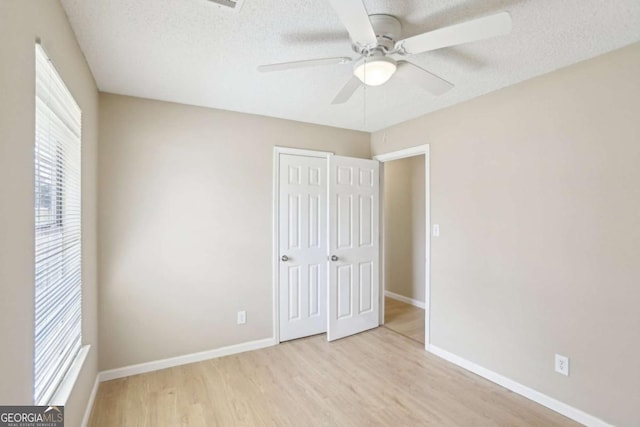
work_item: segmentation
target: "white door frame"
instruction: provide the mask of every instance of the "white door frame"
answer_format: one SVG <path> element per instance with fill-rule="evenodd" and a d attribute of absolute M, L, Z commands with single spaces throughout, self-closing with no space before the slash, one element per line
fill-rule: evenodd
<path fill-rule="evenodd" d="M 279 268 L 280 262 L 279 239 L 279 187 L 280 155 L 283 154 L 322 158 L 327 159 L 327 171 L 328 169 L 328 159 L 335 153 L 329 152 L 319 151 L 275 146 L 273 153 L 273 220 L 272 251 L 272 269 L 273 303 L 273 313 L 272 317 L 274 340 L 276 344 L 280 344 L 279 315 Z"/>
<path fill-rule="evenodd" d="M 384 205 L 383 201 L 384 183 L 384 163 L 390 161 L 421 155 L 425 155 L 425 219 L 426 223 L 425 232 L 425 323 L 425 350 L 430 351 L 430 324 L 431 306 L 430 283 L 431 260 L 430 255 L 430 238 L 431 232 L 430 209 L 430 168 L 429 145 L 425 144 L 375 156 L 372 158 L 381 162 L 382 169 L 380 174 L 381 208 L 380 224 L 381 232 L 380 234 L 381 238 L 380 287 L 381 285 L 380 295 L 381 323 L 384 323 L 384 306 L 385 274 L 384 267 L 385 263 L 384 236 Z"/>

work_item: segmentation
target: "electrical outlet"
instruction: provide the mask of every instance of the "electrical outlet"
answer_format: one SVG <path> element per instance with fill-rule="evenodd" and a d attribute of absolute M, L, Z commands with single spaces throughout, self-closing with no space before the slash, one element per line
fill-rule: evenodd
<path fill-rule="evenodd" d="M 569 376 L 569 358 L 565 356 L 557 354 L 555 356 L 555 370 L 556 372 L 566 376 Z"/>
<path fill-rule="evenodd" d="M 244 311 L 238 311 L 237 314 L 237 324 L 239 325 L 246 324 L 246 311 L 242 310 Z"/>
<path fill-rule="evenodd" d="M 433 224 L 433 228 L 432 233 L 433 237 L 439 237 L 440 235 L 440 228 L 439 224 Z"/>

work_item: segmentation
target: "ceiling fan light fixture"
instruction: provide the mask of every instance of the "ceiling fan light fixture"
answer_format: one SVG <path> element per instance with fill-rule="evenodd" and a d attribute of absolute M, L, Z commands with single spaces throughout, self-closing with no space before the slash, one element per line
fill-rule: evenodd
<path fill-rule="evenodd" d="M 393 58 L 382 56 L 373 56 L 366 58 L 364 58 L 357 63 L 354 68 L 354 74 L 363 84 L 370 86 L 378 86 L 387 82 L 395 72 L 397 67 L 396 62 Z"/>

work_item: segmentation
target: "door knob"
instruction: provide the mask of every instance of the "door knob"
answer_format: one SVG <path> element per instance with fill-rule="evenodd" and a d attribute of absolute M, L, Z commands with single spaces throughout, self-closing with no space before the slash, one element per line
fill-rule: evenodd
<path fill-rule="evenodd" d="M 284 262 L 288 261 L 289 259 L 287 255 L 282 255 L 281 260 Z"/>
<path fill-rule="evenodd" d="M 338 256 L 335 255 L 331 255 L 331 261 L 338 261 L 339 257 L 338 259 Z"/>

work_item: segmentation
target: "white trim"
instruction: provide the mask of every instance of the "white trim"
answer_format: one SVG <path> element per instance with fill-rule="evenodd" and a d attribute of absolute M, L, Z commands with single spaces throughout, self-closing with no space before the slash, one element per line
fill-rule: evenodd
<path fill-rule="evenodd" d="M 397 151 L 373 156 L 374 160 L 379 160 L 382 164 L 381 183 L 384 172 L 384 162 L 406 158 L 421 155 L 425 155 L 425 262 L 425 332 L 425 350 L 430 350 L 430 326 L 431 304 L 430 283 L 431 261 L 430 251 L 431 245 L 431 217 L 430 212 L 431 208 L 430 195 L 430 149 L 428 144 L 425 144 L 404 149 Z M 381 232 L 381 277 L 380 276 L 381 289 L 386 293 L 384 279 L 384 208 L 383 210 L 384 201 L 382 200 L 380 205 L 382 213 L 380 222 Z M 384 301 L 381 305 L 383 311 L 384 309 Z M 381 192 L 384 188 L 381 184 Z M 381 317 L 384 318 L 384 311 Z"/>
<path fill-rule="evenodd" d="M 422 309 L 425 309 L 426 306 L 424 302 L 411 298 L 402 295 L 386 290 L 385 289 L 384 294 L 385 296 L 395 300 L 403 302 Z"/>
<path fill-rule="evenodd" d="M 304 156 L 311 157 L 318 157 L 327 158 L 335 153 L 330 152 L 304 149 L 284 147 L 280 146 L 274 146 L 274 155 L 280 154 L 284 154 Z"/>
<path fill-rule="evenodd" d="M 61 406 L 65 406 L 78 379 L 82 370 L 82 368 L 86 360 L 90 349 L 90 345 L 86 345 L 81 347 L 64 377 L 53 395 L 49 400 L 48 404 Z"/>
<path fill-rule="evenodd" d="M 279 243 L 279 184 L 280 154 L 296 155 L 310 157 L 318 157 L 327 159 L 335 153 L 322 151 L 293 148 L 278 146 L 274 146 L 273 164 L 272 209 L 273 214 L 272 235 L 272 306 L 273 308 L 272 317 L 273 339 L 276 344 L 280 342 L 279 319 L 279 265 L 280 259 L 278 241 Z"/>
<path fill-rule="evenodd" d="M 115 379 L 164 369 L 221 357 L 259 349 L 272 346 L 276 344 L 274 338 L 267 338 L 210 350 L 159 360 L 103 371 L 99 375 L 101 382 Z"/>
<path fill-rule="evenodd" d="M 429 154 L 429 144 L 425 144 L 387 153 L 374 156 L 373 159 L 381 162 L 385 162 L 395 160 L 411 157 L 424 154 L 428 156 Z"/>
<path fill-rule="evenodd" d="M 273 153 L 273 172 L 272 195 L 272 285 L 272 322 L 273 338 L 276 344 L 280 342 L 279 325 L 279 302 L 278 304 L 279 292 L 278 286 L 279 278 L 279 266 L 278 262 L 279 248 L 278 244 L 279 222 L 279 196 L 278 198 L 279 190 L 279 155 L 282 149 L 276 146 Z"/>
<path fill-rule="evenodd" d="M 96 376 L 92 390 L 88 400 L 84 415 L 81 423 L 81 427 L 87 427 L 89 422 L 97 392 L 99 387 L 99 383 L 101 382 L 101 376 L 99 372 Z"/>
<path fill-rule="evenodd" d="M 430 324 L 431 326 L 430 318 L 432 310 L 431 307 L 431 248 L 431 221 L 430 178 L 430 156 L 429 145 L 425 145 L 423 149 L 425 150 L 425 237 L 425 349 L 429 351 L 431 343 L 430 336 Z"/>
<path fill-rule="evenodd" d="M 431 353 L 480 376 L 520 395 L 544 406 L 569 418 L 590 427 L 613 427 L 613 426 L 598 418 L 542 393 L 521 384 L 454 354 L 440 348 L 432 344 L 429 349 Z"/>
<path fill-rule="evenodd" d="M 385 278 L 386 272 L 385 259 L 386 255 L 385 246 L 385 230 L 384 223 L 385 219 L 384 212 L 384 206 L 385 202 L 384 198 L 385 184 L 384 180 L 385 166 L 384 162 L 380 162 L 379 173 L 379 256 L 379 285 L 380 289 L 379 296 L 379 325 L 385 325 L 385 312 L 386 308 L 385 295 Z"/>

